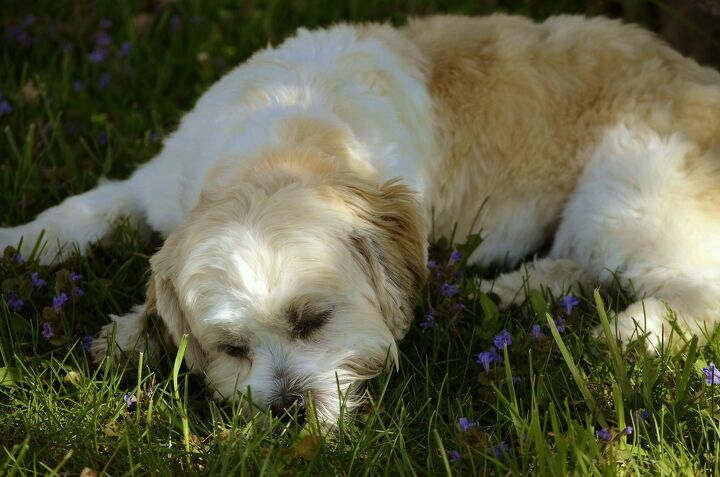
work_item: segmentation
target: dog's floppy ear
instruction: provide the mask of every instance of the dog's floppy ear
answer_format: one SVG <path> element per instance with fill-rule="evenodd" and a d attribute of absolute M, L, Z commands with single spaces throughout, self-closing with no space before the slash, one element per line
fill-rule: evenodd
<path fill-rule="evenodd" d="M 398 181 L 391 181 L 382 185 L 354 184 L 346 186 L 349 194 L 346 198 L 360 220 L 360 225 L 350 239 L 357 259 L 368 275 L 375 290 L 379 305 L 388 327 L 396 339 L 403 338 L 414 318 L 414 307 L 427 275 L 427 246 L 423 216 L 420 203 L 409 189 Z"/>
<path fill-rule="evenodd" d="M 194 372 L 203 371 L 206 358 L 205 354 L 197 340 L 193 336 L 178 297 L 173 280 L 175 273 L 175 263 L 174 252 L 176 245 L 172 234 L 161 248 L 150 260 L 152 274 L 148 286 L 146 297 L 146 307 L 147 313 L 154 313 L 160 316 L 167 334 L 169 335 L 176 347 L 180 342 L 183 335 L 188 334 L 188 345 L 184 356 L 186 363 Z"/>

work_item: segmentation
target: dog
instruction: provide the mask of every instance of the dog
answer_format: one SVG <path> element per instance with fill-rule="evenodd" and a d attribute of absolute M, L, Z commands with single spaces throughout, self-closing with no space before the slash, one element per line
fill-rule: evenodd
<path fill-rule="evenodd" d="M 359 385 L 398 361 L 397 342 L 407 333 L 426 273 L 428 235 L 464 237 L 481 229 L 484 239 L 471 255 L 468 263 L 485 267 L 502 261 L 515 266 L 550 242 L 549 253 L 482 285 L 497 294 L 503 308 L 524 297 L 519 290 L 543 286 L 555 293 L 616 283 L 633 290 L 639 299 L 612 318 L 617 337 L 626 342 L 643 332 L 656 347 L 668 342 L 670 332 L 705 335 L 720 318 L 720 74 L 678 54 L 642 28 L 606 19 L 558 15 L 538 24 L 518 16 L 496 15 L 478 18 L 443 16 L 413 19 L 399 29 L 385 24 L 339 25 L 317 31 L 302 30 L 276 48 L 268 47 L 223 77 L 204 94 L 165 143 L 160 154 L 124 181 L 103 183 L 44 212 L 29 224 L 0 230 L 0 245 L 21 245 L 26 254 L 44 232 L 43 262 L 56 261 L 105 237 L 120 217 L 148 225 L 167 239 L 152 259 L 146 302 L 104 327 L 92 347 L 99 360 L 109 351 L 132 354 L 155 345 L 144 337 L 151 316 L 159 316 L 167 334 L 177 346 L 187 334 L 186 364 L 195 372 L 202 373 L 219 398 L 228 399 L 249 391 L 254 404 L 277 415 L 291 408 L 303 412 L 311 396 L 319 418 L 330 423 L 360 402 Z"/>

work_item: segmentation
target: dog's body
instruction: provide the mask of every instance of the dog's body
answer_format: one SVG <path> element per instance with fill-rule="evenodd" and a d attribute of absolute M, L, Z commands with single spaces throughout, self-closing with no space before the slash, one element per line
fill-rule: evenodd
<path fill-rule="evenodd" d="M 552 239 L 550 255 L 497 279 L 493 289 L 506 305 L 511 303 L 528 275 L 531 288 L 543 284 L 558 294 L 574 285 L 611 284 L 614 275 L 643 298 L 616 317 L 619 336 L 627 341 L 635 331 L 634 319 L 643 324 L 654 342 L 667 338 L 667 304 L 691 333 L 720 319 L 720 74 L 672 51 L 645 30 L 608 20 L 558 16 L 538 25 L 522 18 L 499 15 L 483 18 L 442 17 L 414 20 L 399 31 L 387 25 L 339 26 L 317 32 L 303 31 L 276 49 L 263 50 L 215 84 L 184 118 L 159 155 L 124 182 L 108 183 L 46 211 L 30 224 L 0 230 L 1 245 L 16 245 L 22 235 L 26 251 L 45 228 L 48 242 L 43 258 L 50 261 L 69 242 L 84 247 L 106 235 L 118 216 L 145 222 L 169 239 L 153 260 L 147 304 L 116 320 L 119 348 L 135 350 L 147 311 L 158 311 L 176 343 L 184 333 L 192 335 L 186 359 L 193 368 L 205 373 L 222 397 L 250 387 L 257 404 L 281 410 L 311 391 L 325 417 L 332 420 L 339 412 L 336 394 L 377 373 L 411 324 L 413 301 L 424 278 L 428 234 L 464 236 L 481 229 L 485 238 L 469 260 L 482 265 L 505 261 L 514 264 Z M 95 342 L 95 351 L 102 355 L 106 345 L 104 338 Z"/>

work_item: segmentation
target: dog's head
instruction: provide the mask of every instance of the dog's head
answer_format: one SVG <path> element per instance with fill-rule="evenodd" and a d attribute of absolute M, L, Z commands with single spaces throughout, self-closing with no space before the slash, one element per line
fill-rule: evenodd
<path fill-rule="evenodd" d="M 176 344 L 184 334 L 190 335 L 185 360 L 193 370 L 203 373 L 220 398 L 227 399 L 249 391 L 253 403 L 278 415 L 294 405 L 301 414 L 310 395 L 322 421 L 335 422 L 341 410 L 341 392 L 348 409 L 356 403 L 358 385 L 379 373 L 386 365 L 397 363 L 396 341 L 405 334 L 412 320 L 414 302 L 426 274 L 426 241 L 420 206 L 411 192 L 399 182 L 379 184 L 339 167 L 334 159 L 293 151 L 292 159 L 267 158 L 254 169 L 247 169 L 237 183 L 204 194 L 197 208 L 182 227 L 169 236 L 161 250 L 151 260 L 152 275 L 148 296 L 149 306 L 159 314 Z"/>

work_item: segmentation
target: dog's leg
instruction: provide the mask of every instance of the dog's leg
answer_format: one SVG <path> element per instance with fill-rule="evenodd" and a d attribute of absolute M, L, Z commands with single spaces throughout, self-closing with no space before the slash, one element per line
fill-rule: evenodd
<path fill-rule="evenodd" d="M 44 263 L 59 261 L 71 254 L 77 247 L 82 254 L 90 243 L 100 240 L 110 232 L 113 225 L 118 219 L 125 217 L 133 223 L 137 223 L 143 215 L 132 186 L 131 180 L 115 182 L 106 182 L 87 192 L 67 198 L 60 204 L 44 211 L 33 221 L 23 225 L 9 228 L 0 228 L 0 250 L 9 245 L 16 247 L 22 239 L 21 254 L 27 256 L 44 233 L 38 258 Z"/>
<path fill-rule="evenodd" d="M 678 133 L 666 138 L 644 128 L 619 127 L 608 132 L 583 174 L 561 222 L 550 257 L 572 259 L 607 283 L 612 282 L 614 272 L 622 285 L 635 290 L 640 300 L 618 314 L 613 325 L 619 338 L 626 342 L 641 333 L 648 333 L 647 346 L 652 349 L 668 342 L 673 326 L 673 314 L 681 330 L 703 336 L 706 326 L 709 333 L 720 317 L 720 149 L 704 151 Z"/>
<path fill-rule="evenodd" d="M 543 287 L 549 290 L 555 297 L 570 292 L 578 293 L 581 289 L 586 290 L 597 286 L 597 280 L 577 263 L 571 260 L 565 259 L 541 258 L 534 261 L 525 263 L 521 268 L 512 272 L 502 274 L 493 281 L 482 281 L 480 287 L 482 291 L 488 293 L 492 292 L 498 296 L 500 300 L 499 306 L 503 308 L 522 302 L 526 296 L 525 290 L 538 290 Z"/>

